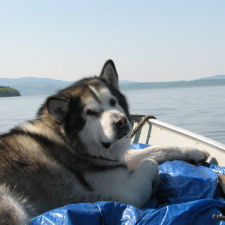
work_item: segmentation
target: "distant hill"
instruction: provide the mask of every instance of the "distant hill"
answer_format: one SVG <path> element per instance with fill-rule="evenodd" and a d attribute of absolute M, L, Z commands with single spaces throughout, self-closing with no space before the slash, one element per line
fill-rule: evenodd
<path fill-rule="evenodd" d="M 26 77 L 23 77 L 19 78 L 12 79 L 6 78 L 0 78 L 0 85 L 9 86 L 13 87 L 19 90 L 22 96 L 23 95 L 48 95 L 53 94 L 59 90 L 64 88 L 73 83 L 72 81 L 65 81 L 48 78 L 42 78 Z M 133 81 L 122 80 L 120 84 L 135 83 L 137 82 Z"/>
<path fill-rule="evenodd" d="M 72 83 L 73 82 L 57 80 L 48 78 L 39 78 L 27 77 L 23 77 L 21 78 L 12 79 L 4 78 L 0 78 L 0 85 L 3 86 L 10 86 L 19 90 L 22 96 L 23 95 L 47 95 L 52 94 L 61 89 L 64 88 Z"/>
<path fill-rule="evenodd" d="M 123 83 L 121 84 L 121 88 L 126 90 L 127 89 L 137 89 L 156 88 L 171 88 L 190 87 L 209 86 L 216 86 L 214 85 L 221 86 L 225 86 L 225 75 L 217 75 L 215 76 L 207 77 L 196 80 L 185 81 L 183 80 L 179 81 L 161 82 L 137 82 L 135 83 L 131 82 Z"/>
<path fill-rule="evenodd" d="M 213 76 L 201 78 L 198 80 L 221 80 L 225 79 L 225 75 L 216 75 L 214 76 Z"/>
<path fill-rule="evenodd" d="M 120 84 L 129 83 L 139 83 L 137 81 L 125 80 L 120 80 Z"/>
<path fill-rule="evenodd" d="M 21 77 L 23 78 L 12 79 L 4 78 L 0 78 L 0 86 L 9 86 L 14 88 L 18 90 L 23 95 L 48 95 L 53 94 L 59 90 L 64 88 L 73 83 L 72 82 L 46 78 Z M 138 82 L 126 80 L 121 80 L 120 83 L 121 89 L 133 89 L 156 88 L 164 88 L 179 87 L 200 86 L 223 85 L 225 85 L 225 75 L 217 75 L 215 76 L 207 77 L 196 80 L 186 81 L 159 82 Z"/>
<path fill-rule="evenodd" d="M 19 91 L 13 88 L 6 86 L 0 86 L 0 97 L 8 97 L 19 96 L 21 95 Z"/>

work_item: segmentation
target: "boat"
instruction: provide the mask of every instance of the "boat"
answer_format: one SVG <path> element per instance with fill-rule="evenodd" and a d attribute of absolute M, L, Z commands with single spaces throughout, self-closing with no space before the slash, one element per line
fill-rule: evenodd
<path fill-rule="evenodd" d="M 160 165 L 159 168 L 161 182 L 156 196 L 151 198 L 144 208 L 138 209 L 132 206 L 116 202 L 81 203 L 69 205 L 53 210 L 47 212 L 35 218 L 31 221 L 30 225 L 57 225 L 61 224 L 68 225 L 76 225 L 80 224 L 85 225 L 98 225 L 102 224 L 115 225 L 123 225 L 127 224 L 132 225 L 145 225 L 149 224 L 154 225 L 200 225 L 204 224 L 217 225 L 225 225 L 225 186 L 225 181 L 223 186 L 223 182 L 219 182 L 221 175 L 223 179 L 225 175 L 225 145 L 200 135 L 158 120 L 153 115 L 131 115 L 131 122 L 133 129 L 132 136 L 132 144 L 141 148 L 148 146 L 161 145 L 190 146 L 202 149 L 208 151 L 210 155 L 208 162 L 200 165 L 194 165 L 178 160 L 168 161 Z"/>
<path fill-rule="evenodd" d="M 225 145 L 211 139 L 195 133 L 173 125 L 157 120 L 155 116 L 149 115 L 131 115 L 131 120 L 132 126 L 135 131 L 132 135 L 132 143 L 140 143 L 150 145 L 160 145 L 187 146 L 199 148 L 209 152 L 210 154 L 208 161 L 216 165 L 225 166 Z M 135 129 L 139 127 L 139 129 Z"/>

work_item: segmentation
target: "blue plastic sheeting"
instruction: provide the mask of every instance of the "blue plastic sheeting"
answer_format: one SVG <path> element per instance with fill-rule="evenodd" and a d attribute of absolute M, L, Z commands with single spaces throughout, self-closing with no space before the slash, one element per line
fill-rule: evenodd
<path fill-rule="evenodd" d="M 132 143 L 131 149 L 135 149 L 138 150 L 143 149 L 148 147 L 150 146 L 146 144 L 134 143 L 133 145 Z"/>
<path fill-rule="evenodd" d="M 215 173 L 220 174 L 225 174 L 225 167 L 221 167 L 213 164 L 207 164 L 208 167 L 212 169 Z"/>
<path fill-rule="evenodd" d="M 182 161 L 175 160 L 177 161 L 168 161 L 160 165 L 160 174 L 161 182 L 156 196 L 142 209 L 137 209 L 132 206 L 114 202 L 83 203 L 70 205 L 47 212 L 40 216 L 33 219 L 30 225 L 91 225 L 97 225 L 101 224 L 108 225 L 126 224 L 133 225 L 143 225 L 147 224 L 156 225 L 199 225 L 203 224 L 208 225 L 225 225 L 225 221 L 221 221 L 212 219 L 212 214 L 220 214 L 220 209 L 225 208 L 225 201 L 220 195 L 220 189 L 217 184 L 217 174 L 225 174 L 225 168 L 210 164 L 195 166 Z M 147 146 L 145 145 L 139 147 L 145 147 Z"/>
<path fill-rule="evenodd" d="M 224 225 L 225 223 L 212 219 L 212 214 L 219 213 L 217 207 L 224 207 L 225 203 L 211 199 L 203 199 L 187 203 L 169 205 L 156 209 L 137 209 L 132 206 L 113 202 L 99 202 L 91 204 L 79 204 L 69 205 L 46 213 L 34 219 L 31 223 L 31 225 L 101 225 L 117 225 L 119 224 L 124 225 L 145 225 L 149 224 L 154 225 L 190 225 L 188 224 L 197 225 Z"/>
<path fill-rule="evenodd" d="M 191 201 L 204 198 L 213 198 L 214 196 L 217 184 L 217 175 L 209 168 L 202 166 L 195 166 L 191 164 L 181 161 L 168 161 L 160 165 L 160 177 L 161 183 L 159 187 L 158 195 L 161 200 L 166 201 L 170 203 L 179 203 Z"/>

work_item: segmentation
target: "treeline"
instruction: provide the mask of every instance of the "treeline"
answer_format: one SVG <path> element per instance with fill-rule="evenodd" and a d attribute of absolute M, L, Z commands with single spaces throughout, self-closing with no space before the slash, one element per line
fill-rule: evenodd
<path fill-rule="evenodd" d="M 6 86 L 0 86 L 0 97 L 4 97 L 17 96 L 21 96 L 21 95 L 20 93 L 17 89 Z"/>

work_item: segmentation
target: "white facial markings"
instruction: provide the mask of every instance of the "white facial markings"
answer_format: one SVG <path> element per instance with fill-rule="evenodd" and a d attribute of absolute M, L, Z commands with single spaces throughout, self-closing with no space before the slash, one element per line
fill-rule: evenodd
<path fill-rule="evenodd" d="M 86 98 L 83 100 L 84 104 L 84 113 L 86 114 L 88 110 L 91 110 L 95 112 L 100 112 L 101 110 L 100 104 L 92 97 L 88 97 L 90 98 Z"/>
<path fill-rule="evenodd" d="M 122 108 L 118 103 L 118 102 L 115 97 L 116 96 L 113 96 L 107 87 L 103 87 L 100 89 L 96 89 L 94 86 L 90 85 L 88 86 L 95 95 L 98 100 L 95 100 L 95 97 L 89 97 L 93 100 L 88 100 L 92 103 L 91 105 L 87 104 L 89 106 L 98 104 L 100 108 L 99 111 L 104 111 L 112 109 L 116 109 L 120 112 L 124 113 L 123 109 Z"/>
<path fill-rule="evenodd" d="M 123 116 L 124 114 L 115 109 L 111 109 L 103 112 L 100 121 L 101 125 L 103 129 L 104 134 L 104 138 L 105 136 L 109 142 L 110 142 L 114 141 L 115 137 L 116 136 L 114 127 L 113 127 L 116 122 L 117 122 L 119 118 Z"/>
<path fill-rule="evenodd" d="M 112 144 L 121 142 L 124 142 L 121 140 L 118 142 L 115 128 L 115 124 L 118 120 L 118 119 L 122 117 L 126 117 L 125 113 L 122 107 L 118 103 L 118 101 L 115 96 L 112 95 L 110 91 L 107 87 L 103 87 L 98 89 L 93 86 L 89 85 L 89 89 L 90 88 L 94 95 L 95 96 L 91 95 L 87 98 L 83 98 L 84 110 L 84 118 L 86 118 L 86 122 L 85 126 L 80 133 L 80 136 L 84 144 L 85 144 L 93 149 L 102 149 L 102 143 L 108 143 Z M 87 110 L 91 110 L 98 113 L 97 115 L 91 113 Z"/>

